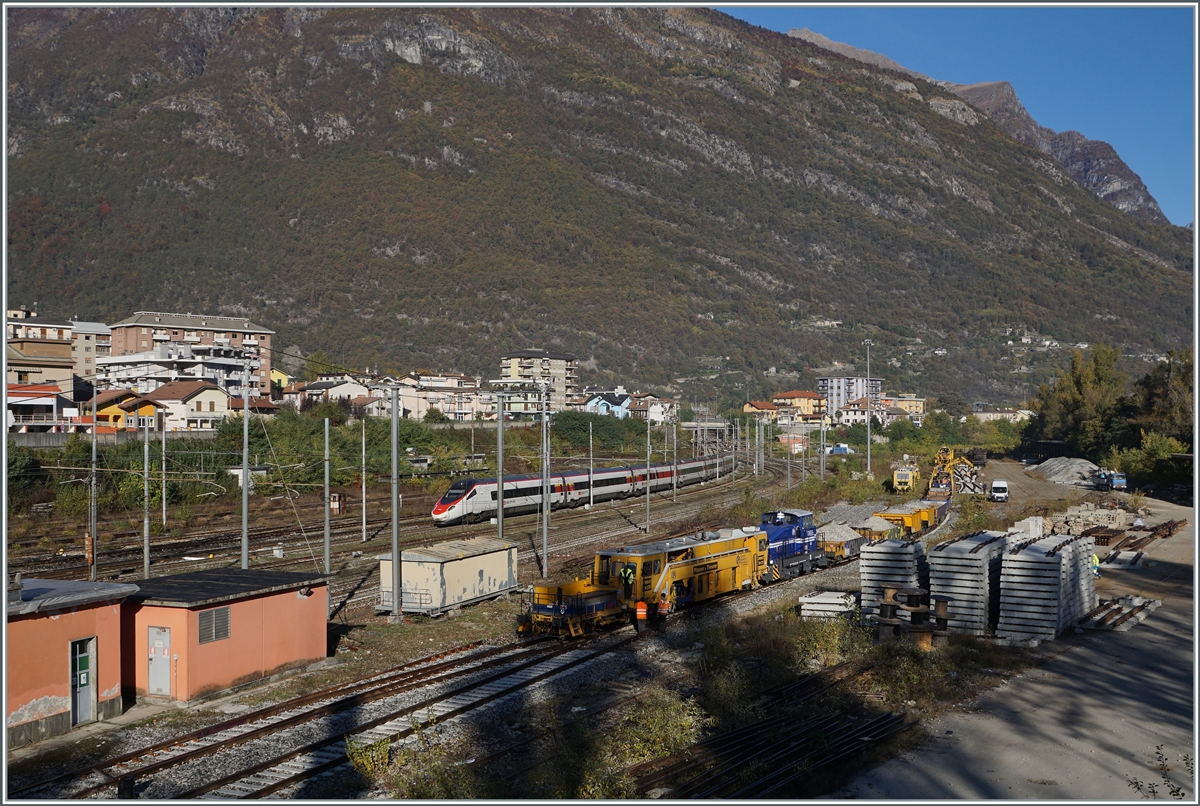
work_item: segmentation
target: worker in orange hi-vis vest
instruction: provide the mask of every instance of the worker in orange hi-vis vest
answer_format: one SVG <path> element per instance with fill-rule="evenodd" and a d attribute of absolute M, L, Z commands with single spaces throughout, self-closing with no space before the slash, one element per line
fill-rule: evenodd
<path fill-rule="evenodd" d="M 635 628 L 636 632 L 641 632 L 645 627 L 647 623 L 648 611 L 648 606 L 644 600 L 639 600 L 636 605 L 635 612 L 636 617 Z"/>

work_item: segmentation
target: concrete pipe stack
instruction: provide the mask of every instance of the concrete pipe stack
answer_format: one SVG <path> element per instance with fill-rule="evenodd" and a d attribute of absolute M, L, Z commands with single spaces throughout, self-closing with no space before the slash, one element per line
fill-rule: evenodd
<path fill-rule="evenodd" d="M 1091 565 L 1094 543 L 1089 537 L 1052 535 L 1030 542 L 1018 543 L 1003 555 L 1001 577 L 1000 615 L 996 633 L 998 637 L 1017 641 L 1053 639 L 1072 626 L 1098 605 Z"/>
<path fill-rule="evenodd" d="M 861 547 L 859 560 L 863 621 L 868 624 L 871 616 L 877 614 L 884 588 L 929 588 L 929 567 L 923 545 L 919 540 L 908 541 L 886 540 Z M 909 614 L 902 612 L 899 617 L 907 619 Z"/>
<path fill-rule="evenodd" d="M 999 620 L 1002 559 L 1006 545 L 1006 533 L 985 531 L 964 536 L 935 545 L 929 553 L 930 589 L 933 597 L 948 597 L 951 601 L 948 629 L 951 633 L 981 635 L 994 631 Z"/>

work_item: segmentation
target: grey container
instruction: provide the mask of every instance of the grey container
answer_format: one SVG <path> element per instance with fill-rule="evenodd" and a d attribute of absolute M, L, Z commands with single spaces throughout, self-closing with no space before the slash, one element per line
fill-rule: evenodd
<path fill-rule="evenodd" d="M 505 541 L 482 537 L 449 541 L 431 546 L 402 550 L 401 559 L 402 612 L 437 616 L 458 607 L 498 596 L 517 589 L 517 545 Z M 379 612 L 393 612 L 391 552 L 377 556 L 380 563 L 380 601 L 375 609 Z"/>

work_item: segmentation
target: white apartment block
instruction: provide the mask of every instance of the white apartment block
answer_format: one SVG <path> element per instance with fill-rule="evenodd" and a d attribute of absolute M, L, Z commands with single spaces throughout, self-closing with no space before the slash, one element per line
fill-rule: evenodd
<path fill-rule="evenodd" d="M 827 405 L 827 413 L 831 415 L 852 401 L 869 396 L 874 401 L 879 402 L 882 386 L 882 379 L 853 376 L 817 378 L 818 387 L 817 391 L 825 397 Z"/>
<path fill-rule="evenodd" d="M 141 353 L 110 356 L 96 359 L 96 382 L 99 389 L 122 388 L 134 389 L 141 394 L 147 394 L 168 383 L 179 381 L 209 381 L 231 396 L 242 397 L 244 363 L 239 349 L 209 345 L 188 345 L 167 343 Z M 250 363 L 250 396 L 258 395 L 256 380 L 260 375 L 259 359 L 251 358 Z"/>

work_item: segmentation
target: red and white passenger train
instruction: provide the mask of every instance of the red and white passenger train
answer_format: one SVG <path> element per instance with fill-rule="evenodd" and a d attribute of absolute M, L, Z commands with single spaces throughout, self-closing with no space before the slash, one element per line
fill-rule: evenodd
<path fill-rule="evenodd" d="M 646 464 L 598 469 L 590 473 L 586 470 L 550 474 L 550 508 L 576 507 L 593 501 L 599 502 L 645 494 L 648 482 L 653 493 L 672 489 L 674 478 L 679 487 L 727 476 L 732 472 L 734 459 L 731 453 L 724 456 L 690 460 L 677 463 L 651 463 L 648 474 Z M 455 481 L 431 511 L 434 522 L 438 526 L 479 522 L 497 516 L 497 479 L 468 479 Z M 542 480 L 540 475 L 515 475 L 504 477 L 504 516 L 536 512 L 542 505 Z"/>

